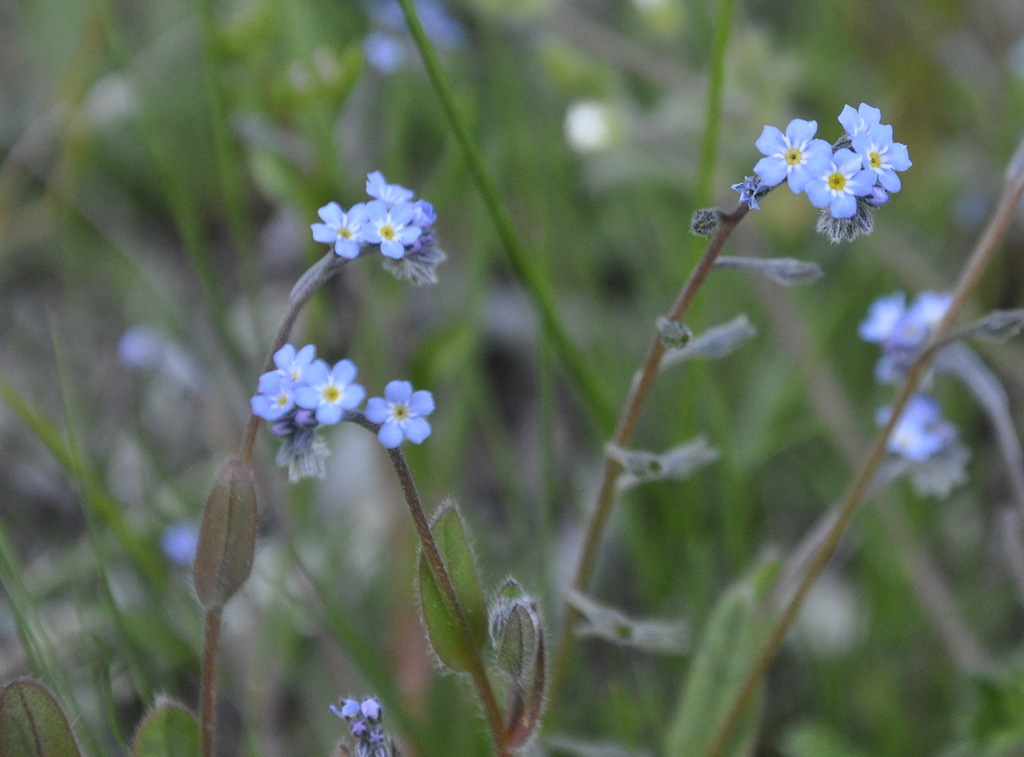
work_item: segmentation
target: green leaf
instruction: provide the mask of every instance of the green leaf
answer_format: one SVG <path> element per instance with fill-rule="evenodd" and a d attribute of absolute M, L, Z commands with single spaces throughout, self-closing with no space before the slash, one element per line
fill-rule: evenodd
<path fill-rule="evenodd" d="M 252 469 L 248 464 L 237 458 L 231 458 L 219 471 L 203 512 L 194 570 L 194 582 L 197 595 L 204 609 L 208 611 L 220 609 L 248 578 L 252 565 L 257 524 L 257 506 Z"/>
<path fill-rule="evenodd" d="M 668 733 L 665 754 L 702 756 L 715 740 L 757 654 L 759 633 L 753 610 L 754 601 L 747 581 L 732 587 L 720 598 L 705 626 L 704 635 L 689 669 L 682 698 Z M 750 754 L 754 744 L 760 712 L 763 688 L 750 701 L 745 713 L 724 754 L 728 757 L 737 757 Z"/>
<path fill-rule="evenodd" d="M 452 580 L 458 607 L 449 607 L 444 595 L 435 579 L 423 550 L 421 550 L 419 564 L 419 587 L 424 620 L 432 645 L 442 662 L 455 670 L 466 671 L 473 665 L 487 639 L 487 610 L 477 567 L 462 519 L 454 505 L 446 504 L 441 508 L 432 525 L 432 532 L 443 562 Z"/>
<path fill-rule="evenodd" d="M 80 757 L 80 752 L 66 716 L 54 697 L 43 685 L 31 679 L 18 679 L 6 685 L 0 695 L 0 755 L 16 757 Z"/>
<path fill-rule="evenodd" d="M 199 726 L 194 717 L 184 706 L 164 699 L 157 703 L 140 724 L 136 732 L 132 750 L 132 757 L 198 757 L 201 753 Z"/>

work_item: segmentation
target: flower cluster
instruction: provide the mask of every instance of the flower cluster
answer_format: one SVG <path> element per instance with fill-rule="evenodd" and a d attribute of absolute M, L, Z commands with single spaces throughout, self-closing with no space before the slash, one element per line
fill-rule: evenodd
<path fill-rule="evenodd" d="M 751 209 L 759 209 L 758 198 L 785 181 L 794 193 L 806 193 L 813 206 L 823 209 L 818 228 L 835 242 L 872 231 L 871 209 L 888 203 L 889 194 L 900 191 L 901 181 L 896 172 L 906 170 L 912 165 L 905 145 L 893 142 L 891 125 L 880 123 L 880 110 L 862 103 L 857 111 L 847 104 L 838 118 L 846 133 L 833 145 L 816 137 L 817 121 L 793 119 L 784 132 L 767 124 L 754 145 L 764 155 L 754 167 L 755 176 L 731 187 L 740 193 L 740 201 L 748 204 Z"/>
<path fill-rule="evenodd" d="M 314 241 L 330 244 L 337 255 L 346 259 L 355 259 L 368 250 L 378 249 L 385 258 L 387 268 L 397 276 L 417 284 L 436 282 L 435 267 L 446 258 L 444 254 L 437 246 L 433 231 L 436 215 L 431 204 L 424 200 L 413 200 L 414 192 L 396 184 L 388 184 L 380 171 L 368 174 L 365 191 L 373 199 L 367 202 L 357 203 L 346 211 L 336 202 L 330 202 L 317 211 L 322 222 L 310 224 Z"/>
<path fill-rule="evenodd" d="M 322 425 L 333 425 L 346 418 L 346 413 L 356 411 L 366 396 L 365 387 L 355 382 L 357 368 L 351 360 L 343 359 L 332 366 L 316 357 L 315 346 L 311 344 L 298 349 L 287 343 L 273 355 L 276 369 L 260 375 L 257 392 L 251 399 L 252 413 L 271 422 L 271 431 L 283 440 L 277 459 L 280 465 L 288 467 L 290 480 L 324 476 L 323 461 L 327 454 L 326 446 L 315 432 Z M 405 439 L 417 444 L 423 442 L 432 432 L 426 417 L 435 409 L 432 394 L 426 390 L 413 391 L 411 383 L 404 381 L 391 381 L 385 388 L 384 397 L 374 397 L 367 402 L 365 416 L 371 423 L 379 424 L 378 438 L 387 449 L 394 449 Z"/>
<path fill-rule="evenodd" d="M 361 702 L 350 698 L 343 700 L 340 705 L 330 705 L 330 711 L 348 722 L 350 731 L 356 742 L 355 757 L 392 757 L 398 753 L 393 742 L 381 725 L 382 717 L 382 707 L 376 698 L 368 697 Z"/>
<path fill-rule="evenodd" d="M 366 35 L 363 42 L 363 50 L 368 63 L 383 74 L 392 74 L 404 65 L 416 50 L 409 38 L 406 23 L 399 4 L 385 0 L 377 0 L 370 9 L 371 20 L 375 29 Z M 416 0 L 414 6 L 423 28 L 435 47 L 446 50 L 457 47 L 464 40 L 465 32 L 461 24 L 450 15 L 444 4 L 436 0 Z"/>
<path fill-rule="evenodd" d="M 946 494 L 965 479 L 964 467 L 969 457 L 967 451 L 959 442 L 956 428 L 943 418 L 939 402 L 924 393 L 917 393 L 908 400 L 887 441 L 887 448 L 890 454 L 910 465 L 910 474 L 915 487 L 922 494 Z M 867 317 L 859 324 L 859 336 L 866 341 L 879 344 L 883 353 L 875 368 L 875 377 L 879 383 L 890 384 L 902 381 L 916 358 L 932 336 L 953 300 L 950 293 L 921 292 L 908 306 L 904 292 L 896 292 L 878 299 L 870 305 Z M 876 412 L 876 422 L 881 426 L 889 421 L 892 409 L 885 407 Z"/>
<path fill-rule="evenodd" d="M 859 335 L 863 340 L 879 344 L 884 352 L 875 367 L 875 378 L 881 383 L 895 383 L 902 380 L 918 352 L 929 339 L 944 316 L 952 301 L 952 293 L 921 292 L 908 307 L 904 292 L 897 292 L 880 298 L 869 306 L 868 316 L 859 326 Z"/>

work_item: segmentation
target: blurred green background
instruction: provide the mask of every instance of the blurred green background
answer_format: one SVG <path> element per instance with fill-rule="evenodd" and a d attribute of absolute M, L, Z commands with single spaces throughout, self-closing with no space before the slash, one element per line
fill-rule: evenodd
<path fill-rule="evenodd" d="M 376 170 L 435 204 L 439 242 L 448 255 L 436 287 L 410 288 L 367 259 L 349 267 L 313 301 L 292 337 L 330 360 L 353 358 L 371 395 L 398 377 L 435 392 L 434 436 L 408 453 L 426 502 L 455 498 L 468 520 L 489 586 L 512 574 L 540 600 L 555 630 L 610 426 L 570 381 L 496 235 L 394 3 L 257 0 L 130 1 L 0 0 L 0 523 L 4 554 L 0 608 L 0 679 L 34 672 L 75 704 L 76 727 L 95 754 L 116 754 L 157 692 L 195 706 L 201 631 L 188 573 L 160 550 L 166 527 L 196 518 L 217 466 L 237 448 L 262 361 L 294 280 L 324 252 L 308 233 L 320 205 L 363 201 L 366 172 Z M 813 232 L 816 214 L 803 197 L 773 192 L 739 229 L 725 253 L 814 259 L 827 273 L 815 286 L 782 290 L 731 270 L 714 274 L 688 323 L 696 332 L 746 312 L 760 335 L 729 359 L 673 369 L 661 378 L 637 434 L 637 446 L 658 451 L 704 433 L 723 458 L 692 479 L 639 488 L 620 501 L 593 595 L 634 615 L 684 619 L 695 638 L 717 595 L 767 554 L 785 555 L 846 485 L 891 391 L 873 383 L 877 347 L 858 341 L 857 325 L 873 300 L 894 290 L 949 289 L 998 196 L 1006 163 L 1024 133 L 1024 8 L 1018 0 L 735 4 L 709 198 L 697 187 L 707 111 L 708 71 L 719 6 L 692 0 L 462 0 L 444 5 L 442 26 L 428 26 L 478 147 L 534 265 L 556 292 L 559 315 L 613 411 L 703 243 L 688 233 L 690 213 L 702 205 L 734 206 L 733 184 L 752 172 L 762 125 L 813 118 L 823 139 L 838 139 L 843 104 L 878 106 L 915 163 L 869 237 L 835 247 Z M 945 501 L 919 498 L 902 483 L 865 508 L 771 673 L 759 755 L 936 755 L 993 732 L 1012 750 L 1024 731 L 1024 677 L 1010 664 L 1024 637 L 1021 595 L 1002 554 L 1000 510 L 1009 494 L 991 429 L 962 387 L 944 381 L 934 391 L 973 452 L 969 482 Z M 325 754 L 345 728 L 326 708 L 340 696 L 382 695 L 386 723 L 415 754 L 485 754 L 487 742 L 470 693 L 429 659 L 413 596 L 415 538 L 376 441 L 357 427 L 333 428 L 327 480 L 288 487 L 267 432 L 260 441 L 261 535 L 254 577 L 227 612 L 222 674 L 225 754 Z M 566 689 L 549 705 L 545 735 L 620 743 L 628 754 L 658 753 L 689 659 L 651 655 L 588 639 L 579 643 Z M 1024 306 L 1024 236 L 1018 222 L 972 304 L 973 313 Z M 1020 341 L 981 350 L 1006 387 L 1019 429 L 1024 421 L 1024 354 Z M 920 568 L 943 584 L 970 651 L 957 655 L 921 596 Z M 151 353 L 124 363 L 122 336 L 141 326 Z M 972 685 L 977 671 L 1003 670 L 1004 680 Z"/>

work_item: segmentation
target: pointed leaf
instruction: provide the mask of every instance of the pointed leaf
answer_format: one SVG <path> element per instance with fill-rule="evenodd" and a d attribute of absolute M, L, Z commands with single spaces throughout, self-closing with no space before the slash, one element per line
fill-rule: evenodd
<path fill-rule="evenodd" d="M 720 359 L 729 355 L 745 342 L 756 336 L 757 331 L 750 323 L 746 315 L 740 314 L 731 321 L 711 328 L 692 339 L 684 347 L 667 350 L 662 358 L 660 368 L 664 369 L 682 361 L 696 358 L 709 359 Z"/>
<path fill-rule="evenodd" d="M 434 520 L 432 532 L 443 561 L 451 578 L 459 607 L 450 608 L 434 577 L 425 555 L 421 550 L 419 565 L 419 579 L 421 602 L 426 627 L 434 649 L 443 663 L 456 670 L 466 671 L 483 648 L 487 638 L 487 608 L 475 560 L 462 519 L 454 505 L 449 503 L 443 506 Z"/>
<path fill-rule="evenodd" d="M 67 719 L 53 695 L 41 684 L 31 679 L 20 679 L 7 684 L 0 695 L 0 755 L 23 757 L 76 757 L 81 755 Z"/>
<path fill-rule="evenodd" d="M 194 582 L 197 595 L 204 609 L 210 611 L 220 609 L 248 578 L 252 566 L 257 525 L 257 506 L 252 468 L 240 459 L 234 458 L 223 465 L 218 474 L 204 509 L 200 530 L 194 569 Z"/>
<path fill-rule="evenodd" d="M 132 757 L 197 757 L 201 754 L 199 726 L 192 714 L 180 704 L 160 700 L 140 724 L 135 736 L 132 751 Z"/>
<path fill-rule="evenodd" d="M 683 695 L 668 734 L 665 753 L 673 755 L 704 755 L 716 738 L 758 652 L 758 636 L 751 589 L 745 583 L 733 587 L 721 597 L 707 622 L 702 641 L 688 671 Z M 728 757 L 738 757 L 751 753 L 761 709 L 762 687 L 752 699 L 737 730 L 724 753 Z"/>

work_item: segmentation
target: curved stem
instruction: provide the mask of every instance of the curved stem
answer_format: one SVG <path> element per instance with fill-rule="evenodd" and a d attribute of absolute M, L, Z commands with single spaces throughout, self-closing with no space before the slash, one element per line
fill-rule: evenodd
<path fill-rule="evenodd" d="M 616 479 L 623 466 L 606 453 L 597 498 L 587 528 L 572 587 L 576 591 L 585 593 L 595 568 L 600 545 L 616 494 Z M 623 407 L 611 446 L 625 448 L 630 442 L 641 412 L 659 370 L 666 347 L 659 335 L 654 337 L 642 366 L 635 375 Z M 708 244 L 701 258 L 680 291 L 667 316 L 668 320 L 679 321 L 686 314 L 733 230 L 750 209 L 746 204 L 740 204 L 731 213 L 722 215 L 717 231 Z M 560 645 L 553 666 L 549 699 L 555 699 L 563 679 L 574 638 L 573 632 L 580 613 L 567 602 L 565 621 Z"/>
<path fill-rule="evenodd" d="M 261 372 L 269 371 L 274 365 L 273 356 L 288 340 L 291 330 L 302 309 L 317 290 L 351 260 L 337 255 L 331 250 L 306 271 L 299 279 L 290 293 L 288 307 L 265 359 Z M 252 455 L 256 440 L 257 433 L 261 419 L 251 413 L 244 433 L 239 455 L 244 462 L 251 462 Z"/>
<path fill-rule="evenodd" d="M 464 638 L 470 638 L 472 634 L 457 597 L 452 579 L 446 567 L 432 532 L 429 521 L 407 462 L 400 446 L 387 451 L 404 496 L 430 570 L 442 593 L 449 612 L 459 622 L 459 630 Z M 508 755 L 512 752 L 504 745 L 506 734 L 502 713 L 489 680 L 483 660 L 478 655 L 474 655 L 469 673 L 472 678 L 499 756 Z M 363 413 L 355 411 L 346 411 L 344 420 L 351 421 L 374 433 L 379 430 L 380 425 L 369 421 Z"/>
<path fill-rule="evenodd" d="M 704 757 L 721 757 L 740 724 L 747 706 L 763 680 L 768 668 L 794 621 L 808 592 L 832 557 L 863 496 L 884 456 L 889 435 L 934 358 L 935 352 L 930 348 L 923 351 L 911 367 L 886 423 L 876 437 L 866 461 L 844 496 L 837 515 L 792 598 L 771 630 L 731 707 L 720 731 Z M 941 342 L 960 313 L 998 247 L 1024 196 L 1024 171 L 1018 167 L 1010 176 L 999 205 L 961 273 L 951 304 L 930 342 L 933 346 Z"/>

